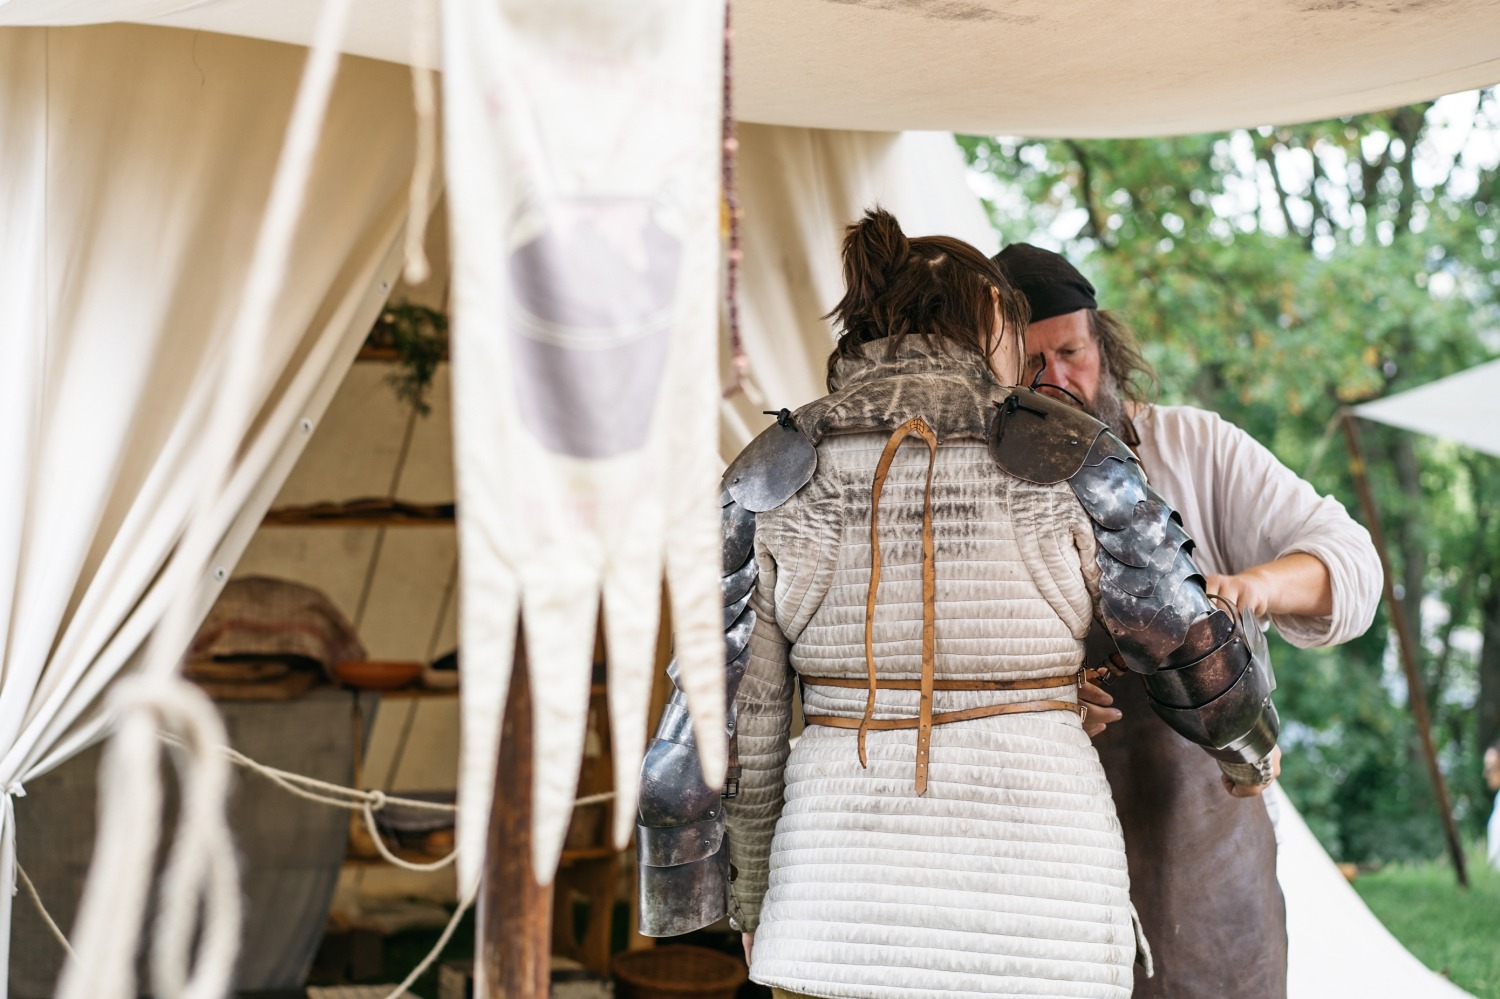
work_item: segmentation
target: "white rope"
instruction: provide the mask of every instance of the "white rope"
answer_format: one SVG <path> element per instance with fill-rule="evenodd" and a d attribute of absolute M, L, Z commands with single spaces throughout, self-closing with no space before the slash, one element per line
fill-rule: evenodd
<path fill-rule="evenodd" d="M 219 745 L 218 750 L 232 763 L 260 774 L 297 797 L 334 807 L 362 811 L 371 835 L 384 859 L 402 868 L 420 871 L 438 870 L 452 863 L 457 851 L 430 865 L 412 864 L 390 853 L 379 834 L 372 813 L 390 804 L 413 808 L 455 813 L 456 805 L 390 795 L 378 790 L 361 790 L 334 784 L 262 764 L 227 745 Z M 70 957 L 76 956 L 73 947 L 48 910 L 34 884 L 18 863 L 17 872 L 18 878 L 48 929 Z M 422 973 L 446 943 L 459 919 L 472 902 L 472 897 L 461 905 L 434 951 L 401 988 L 403 989 Z M 578 798 L 574 807 L 583 807 L 607 802 L 615 798 L 615 792 L 609 791 Z M 162 741 L 185 750 L 189 745 L 173 734 L 163 731 L 157 733 Z"/>
<path fill-rule="evenodd" d="M 70 958 L 74 956 L 74 951 L 66 936 L 61 930 L 43 903 L 37 890 L 29 877 L 18 862 L 16 868 L 17 878 L 30 897 L 44 922 Z"/>
<path fill-rule="evenodd" d="M 390 805 L 456 814 L 456 805 L 395 796 L 377 789 L 358 789 L 335 784 L 263 764 L 226 745 L 221 745 L 218 750 L 232 763 L 260 774 L 295 796 L 313 802 L 362 813 L 369 833 L 382 859 L 400 868 L 417 872 L 439 871 L 453 863 L 457 855 L 456 849 L 440 859 L 429 863 L 410 862 L 393 853 L 386 845 L 374 817 L 374 812 Z M 617 796 L 613 790 L 577 798 L 574 807 L 585 807 L 611 801 Z M 179 745 L 181 741 L 169 733 L 164 732 L 159 735 L 165 741 Z"/>
<path fill-rule="evenodd" d="M 454 813 L 458 808 L 454 804 L 402 797 L 376 789 L 359 789 L 336 784 L 263 764 L 228 746 L 224 746 L 220 749 L 233 763 L 262 775 L 296 796 L 312 801 L 357 812 L 367 807 L 377 811 L 387 805 L 396 805 L 409 808 Z M 607 791 L 577 798 L 573 807 L 583 807 L 609 802 L 617 796 L 615 791 Z M 172 741 L 172 737 L 164 733 L 161 738 Z"/>
<path fill-rule="evenodd" d="M 212 750 L 225 745 L 228 739 L 213 703 L 191 684 L 179 680 L 174 683 L 195 717 L 186 733 L 189 750 L 172 754 L 181 790 L 175 841 L 161 878 L 151 956 L 154 994 L 187 999 L 218 999 L 228 985 L 239 946 L 240 914 L 238 874 L 226 808 L 232 771 L 227 760 Z M 204 932 L 196 947 L 198 967 L 190 974 L 201 908 Z M 233 899 L 232 911 L 222 904 L 222 899 Z"/>
<path fill-rule="evenodd" d="M 425 864 L 406 861 L 390 851 L 384 842 L 375 820 L 373 805 L 367 802 L 362 810 L 368 832 L 382 858 L 394 865 L 406 870 L 418 872 L 430 872 L 440 870 L 453 863 L 457 856 L 457 848 L 439 860 Z"/>
<path fill-rule="evenodd" d="M 75 927 L 76 949 L 64 966 L 56 994 L 59 999 L 132 999 L 137 993 L 135 960 L 163 818 L 163 792 L 160 775 L 162 744 L 156 734 L 163 729 L 173 734 L 181 748 L 173 755 L 181 786 L 177 836 L 167 862 L 158 901 L 160 917 L 152 954 L 153 994 L 168 999 L 216 999 L 228 992 L 239 940 L 241 912 L 237 872 L 225 816 L 230 770 L 226 756 L 211 750 L 227 742 L 222 722 L 208 697 L 197 687 L 177 677 L 135 677 L 120 682 L 112 695 L 111 712 L 118 720 L 116 733 L 107 745 L 99 772 L 99 824 L 91 868 Z"/>
<path fill-rule="evenodd" d="M 229 747 L 224 748 L 232 762 L 261 774 L 295 795 L 313 801 L 354 811 L 370 806 L 377 810 L 391 804 L 412 808 L 451 813 L 456 812 L 455 804 L 394 796 L 377 789 L 359 789 L 335 784 L 262 764 Z"/>
<path fill-rule="evenodd" d="M 408 217 L 405 236 L 403 277 L 411 285 L 421 284 L 430 276 L 430 266 L 425 251 L 425 239 L 429 208 L 428 201 L 436 157 L 436 129 L 435 40 L 436 0 L 418 0 L 412 7 L 412 85 L 417 128 L 415 158 L 409 193 Z"/>
<path fill-rule="evenodd" d="M 407 990 L 432 964 L 446 947 L 465 913 L 473 903 L 477 888 L 477 884 L 462 899 L 452 915 L 447 925 L 429 953 L 423 959 L 392 992 L 387 995 L 384 999 L 403 999 L 406 995 Z"/>

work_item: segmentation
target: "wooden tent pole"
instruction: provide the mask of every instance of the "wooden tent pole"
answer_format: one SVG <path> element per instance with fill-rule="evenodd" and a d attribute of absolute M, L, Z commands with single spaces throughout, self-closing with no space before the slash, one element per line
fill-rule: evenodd
<path fill-rule="evenodd" d="M 1342 424 L 1350 455 L 1350 468 L 1355 488 L 1382 567 L 1384 595 L 1397 636 L 1400 656 L 1408 686 L 1409 702 L 1429 776 L 1434 791 L 1459 884 L 1467 889 L 1468 881 L 1462 844 L 1453 816 L 1448 792 L 1438 762 L 1431 731 L 1431 719 L 1417 662 L 1415 641 L 1401 603 L 1397 600 L 1380 517 L 1369 484 L 1366 465 L 1352 411 L 1345 408 L 1342 415 Z"/>
<path fill-rule="evenodd" d="M 532 865 L 532 792 L 534 771 L 533 712 L 524 645 L 519 637 L 502 729 L 478 918 L 481 955 L 477 999 L 546 999 L 549 994 L 553 886 L 537 884 Z"/>

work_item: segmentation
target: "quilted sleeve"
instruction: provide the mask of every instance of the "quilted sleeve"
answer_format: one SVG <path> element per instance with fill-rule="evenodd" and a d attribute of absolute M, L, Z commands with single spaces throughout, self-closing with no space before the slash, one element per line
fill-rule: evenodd
<path fill-rule="evenodd" d="M 783 771 L 789 752 L 789 731 L 794 678 L 788 661 L 788 642 L 780 630 L 770 598 L 775 586 L 775 570 L 762 555 L 761 577 L 752 601 L 757 616 L 749 647 L 749 662 L 736 699 L 738 745 L 741 779 L 738 796 L 725 802 L 732 869 L 730 924 L 742 931 L 754 931 L 758 926 L 762 901 L 768 888 L 770 843 L 784 803 Z"/>

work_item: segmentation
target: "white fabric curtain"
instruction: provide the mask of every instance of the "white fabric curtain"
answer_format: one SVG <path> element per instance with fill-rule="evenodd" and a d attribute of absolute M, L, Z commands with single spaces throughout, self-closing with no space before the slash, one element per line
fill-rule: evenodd
<path fill-rule="evenodd" d="M 840 250 L 846 225 L 858 219 L 866 208 L 880 205 L 895 215 L 908 236 L 943 234 L 965 239 L 989 256 L 1000 248 L 980 201 L 968 188 L 964 158 L 950 133 L 840 131 L 745 124 L 739 124 L 738 184 L 743 217 L 739 305 L 743 340 L 759 400 L 738 393 L 721 406 L 720 451 L 727 462 L 772 420 L 761 411 L 800 406 L 824 394 L 825 363 L 835 338 L 830 323 L 822 318 L 844 294 Z M 723 378 L 729 384 L 729 351 L 724 350 Z"/>
<path fill-rule="evenodd" d="M 241 428 L 229 485 L 211 514 L 220 540 L 211 571 L 186 594 L 164 593 L 160 572 L 184 528 L 203 471 L 192 462 L 211 400 L 207 379 L 231 329 L 306 52 L 301 48 L 168 29 L 105 27 L 0 30 L 0 316 L 5 362 L 0 368 L 0 823 L 0 948 L 8 948 L 13 864 L 27 847 L 14 841 L 13 809 L 25 783 L 100 737 L 100 696 L 113 678 L 130 669 L 170 600 L 186 597 L 205 613 L 322 413 L 395 278 L 411 168 L 413 124 L 408 73 L 399 66 L 347 59 L 341 70 L 259 372 L 251 372 L 258 412 Z"/>
<path fill-rule="evenodd" d="M 450 0 L 443 5 L 444 96 L 453 254 L 453 402 L 460 558 L 463 736 L 458 825 L 459 882 L 476 885 L 487 834 L 502 713 L 509 690 L 517 614 L 524 633 L 534 709 L 533 865 L 540 881 L 551 881 L 568 828 L 585 744 L 592 648 L 601 604 L 615 773 L 614 842 L 623 849 L 632 831 L 653 678 L 661 581 L 667 579 L 678 681 L 693 714 L 704 780 L 721 782 L 725 764 L 722 607 L 718 585 L 715 336 L 718 303 L 724 4 L 699 0 L 485 4 Z"/>

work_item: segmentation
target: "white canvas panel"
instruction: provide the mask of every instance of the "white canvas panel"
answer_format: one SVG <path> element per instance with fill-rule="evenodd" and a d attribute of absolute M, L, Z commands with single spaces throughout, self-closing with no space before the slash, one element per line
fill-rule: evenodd
<path fill-rule="evenodd" d="M 835 339 L 831 323 L 823 317 L 844 294 L 840 252 L 845 227 L 858 219 L 866 208 L 881 205 L 895 215 L 909 236 L 941 234 L 964 238 L 988 255 L 998 251 L 998 240 L 978 199 L 968 188 L 965 160 L 950 134 L 830 131 L 742 124 L 739 128 L 738 188 L 743 215 L 739 305 L 743 341 L 758 397 L 739 393 L 724 401 L 720 433 L 720 453 L 727 462 L 772 420 L 763 411 L 798 407 L 824 394 L 826 361 Z M 720 366 L 727 380 L 729 372 L 727 356 Z"/>
<path fill-rule="evenodd" d="M 716 561 L 718 542 L 714 418 L 719 269 L 723 5 L 702 0 L 477 4 L 448 0 L 443 7 L 444 120 L 454 260 L 453 317 L 454 424 L 461 552 L 464 736 L 459 819 L 460 883 L 474 884 L 479 873 L 518 622 L 524 635 L 534 710 L 533 866 L 540 881 L 551 881 L 570 820 L 584 740 L 596 621 L 601 610 L 609 655 L 609 694 L 616 767 L 615 843 L 623 848 L 632 830 L 655 658 L 660 582 L 668 578 L 679 683 L 691 707 L 705 780 L 717 784 L 725 769 L 723 638 Z"/>
<path fill-rule="evenodd" d="M 1337 996 L 1357 996 L 1363 999 L 1460 999 L 1471 995 L 1425 967 L 1390 934 L 1363 902 L 1325 852 L 1304 821 L 1277 786 L 1266 792 L 1276 825 L 1278 878 L 1286 900 L 1288 931 L 1288 999 L 1324 999 Z"/>
<path fill-rule="evenodd" d="M 1364 418 L 1452 441 L 1500 457 L 1500 361 L 1492 361 L 1419 387 L 1355 407 L 1355 413 Z"/>
<path fill-rule="evenodd" d="M 292 527 L 271 525 L 259 528 L 234 568 L 235 577 L 266 576 L 293 580 L 321 591 L 350 621 L 354 617 L 377 540 L 375 529 L 356 527 Z M 360 635 L 372 657 L 377 654 Z"/>
<path fill-rule="evenodd" d="M 397 477 L 399 459 L 411 414 L 407 407 L 390 405 L 394 392 L 386 380 L 393 367 L 385 363 L 359 363 L 352 366 L 308 443 L 304 459 L 300 460 L 275 500 L 277 506 L 297 506 L 329 500 L 387 496 Z"/>
<path fill-rule="evenodd" d="M 1500 0 L 1381 2 L 1374 0 L 1273 0 L 1255 5 L 1151 0 L 1060 4 L 1046 0 L 759 0 L 736 7 L 737 110 L 744 120 L 775 124 L 862 130 L 943 129 L 979 133 L 1077 137 L 1176 134 L 1317 119 L 1401 105 L 1500 82 L 1495 42 Z M 299 0 L 10 0 L 0 4 L 0 24 L 72 24 L 128 20 L 307 44 L 319 5 Z M 352 53 L 400 62 L 412 60 L 412 0 L 361 0 L 344 46 Z"/>
<path fill-rule="evenodd" d="M 452 526 L 387 527 L 370 583 L 369 593 L 358 631 L 372 657 L 427 661 L 453 647 L 439 645 L 456 612 L 456 599 L 450 588 L 454 584 L 458 557 L 456 534 Z"/>
<path fill-rule="evenodd" d="M 445 362 L 436 371 L 428 398 L 430 411 L 427 415 L 419 417 L 414 427 L 404 467 L 396 492 L 397 498 L 407 502 L 423 504 L 453 503 L 455 496 L 452 439 L 452 403 L 450 369 Z"/>
<path fill-rule="evenodd" d="M 230 429 L 229 480 L 204 510 L 211 569 L 178 594 L 157 575 L 179 540 L 206 472 L 196 459 L 216 381 L 211 377 L 239 311 L 248 262 L 306 52 L 242 39 L 124 26 L 65 31 L 0 30 L 0 200 L 0 300 L 8 303 L 7 354 L 21 361 L 0 446 L 0 571 L 9 609 L 0 643 L 0 778 L 6 816 L 25 779 L 56 764 L 98 735 L 100 695 L 119 672 L 130 667 L 171 600 L 183 596 L 205 611 L 323 410 L 394 277 L 410 163 L 411 116 L 404 99 L 406 73 L 375 62 L 353 61 L 336 89 L 320 152 L 313 162 L 308 205 L 285 256 L 291 275 L 275 300 L 256 370 L 238 371 L 249 405 Z M 13 824 L 5 823 L 3 877 L 10 883 Z M 7 916 L 12 893 L 0 889 L 0 917 Z"/>

